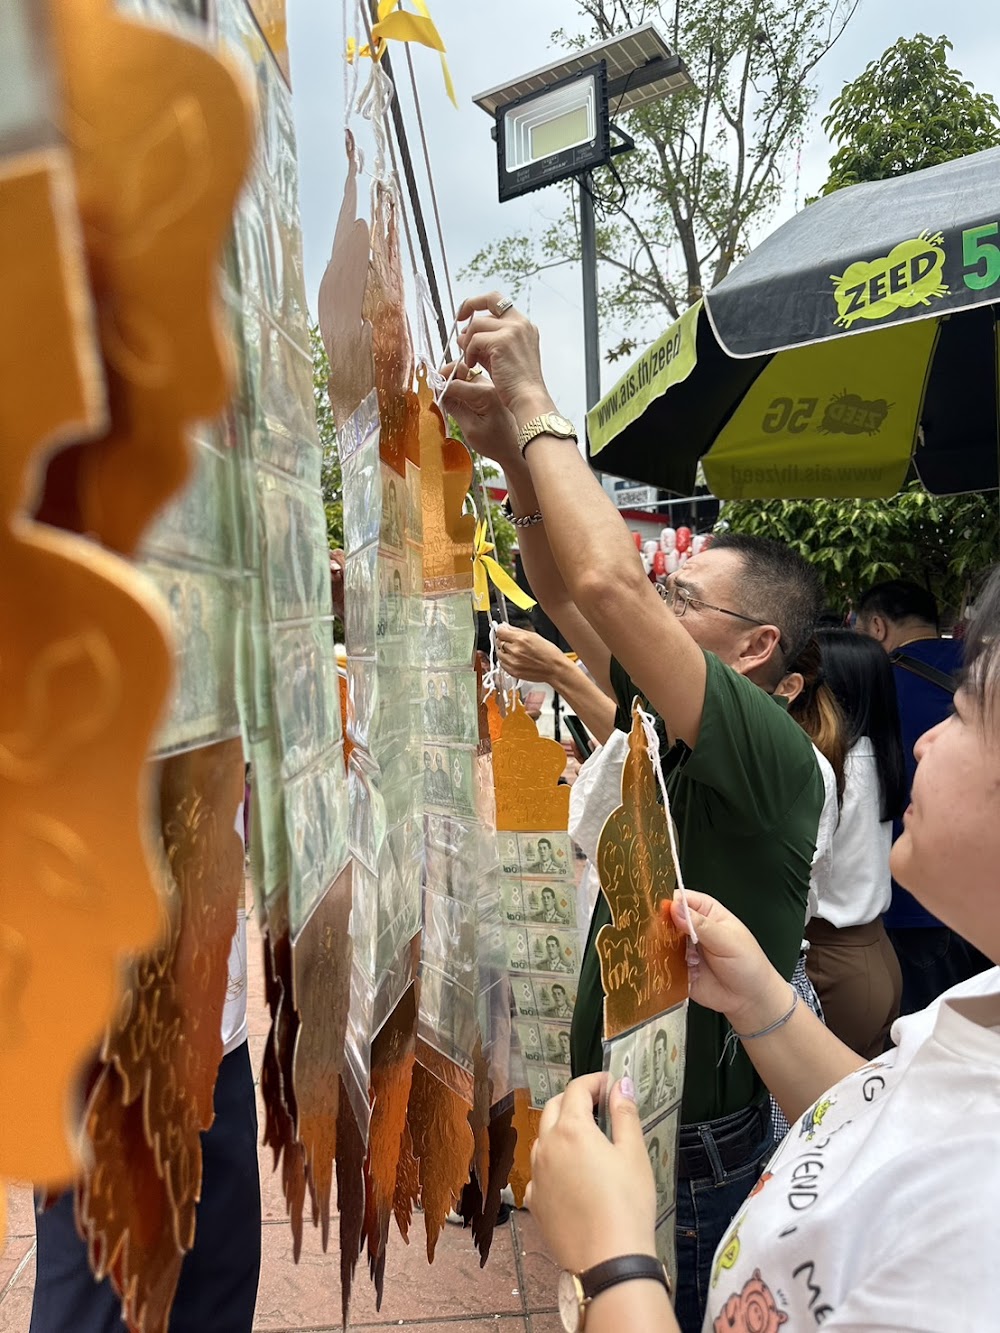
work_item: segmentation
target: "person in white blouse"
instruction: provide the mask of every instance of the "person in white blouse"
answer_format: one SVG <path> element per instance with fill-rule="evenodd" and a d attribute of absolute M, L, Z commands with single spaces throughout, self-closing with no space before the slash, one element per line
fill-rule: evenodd
<path fill-rule="evenodd" d="M 677 929 L 696 932 L 698 961 L 691 978 L 691 999 L 724 1014 L 793 1126 L 716 1252 L 702 1333 L 769 1333 L 818 1327 L 846 1333 L 947 1333 L 996 1329 L 1000 1284 L 992 1259 L 1000 1249 L 1000 1152 L 1000 968 L 994 966 L 893 1025 L 894 1048 L 867 1062 L 820 1024 L 770 964 L 748 930 L 708 894 L 690 892 L 669 907 Z M 916 742 L 917 769 L 900 836 L 891 851 L 892 874 L 930 911 L 995 961 L 1000 959 L 1000 817 L 1000 568 L 980 593 L 967 637 L 967 675 L 955 698 L 955 712 Z M 585 1279 L 595 1265 L 617 1264 L 617 1276 L 585 1308 L 587 1333 L 615 1333 L 623 1327 L 671 1333 L 678 1327 L 666 1292 L 647 1265 L 621 1265 L 629 1255 L 655 1256 L 656 1195 L 632 1084 L 626 1079 L 610 1090 L 611 1140 L 594 1123 L 593 1109 L 605 1093 L 605 1074 L 576 1079 L 542 1114 L 527 1200 L 556 1264 Z M 563 1326 L 577 1328 L 573 1283 L 568 1281 Z"/>
<path fill-rule="evenodd" d="M 828 629 L 817 632 L 825 678 L 839 704 L 846 727 L 847 753 L 844 766 L 844 788 L 839 822 L 833 836 L 830 855 L 817 876 L 817 902 L 806 932 L 810 945 L 805 965 L 821 1001 L 827 1025 L 851 1048 L 869 1059 L 883 1052 L 891 1025 L 899 1015 L 902 983 L 899 964 L 881 919 L 891 900 L 890 856 L 893 818 L 899 818 L 906 801 L 906 779 L 892 668 L 886 655 L 873 640 L 847 630 Z"/>

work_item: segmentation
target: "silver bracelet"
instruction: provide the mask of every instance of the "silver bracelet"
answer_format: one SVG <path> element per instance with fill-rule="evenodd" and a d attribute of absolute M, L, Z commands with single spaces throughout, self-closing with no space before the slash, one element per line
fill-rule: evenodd
<path fill-rule="evenodd" d="M 543 521 L 543 516 L 540 510 L 528 515 L 514 516 L 508 493 L 500 504 L 501 513 L 517 528 L 526 528 Z"/>
<path fill-rule="evenodd" d="M 790 986 L 793 998 L 790 1008 L 779 1018 L 769 1025 L 757 1031 L 750 1033 L 741 1033 L 732 1028 L 733 1034 L 740 1040 L 744 1042 L 768 1036 L 781 1028 L 789 1022 L 797 1008 L 800 998 L 798 992 Z"/>

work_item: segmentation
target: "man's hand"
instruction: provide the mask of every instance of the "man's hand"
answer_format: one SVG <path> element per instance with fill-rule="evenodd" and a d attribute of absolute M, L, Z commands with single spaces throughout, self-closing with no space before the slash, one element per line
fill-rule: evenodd
<path fill-rule="evenodd" d="M 508 309 L 501 317 L 494 313 L 503 298 L 496 291 L 464 301 L 458 312 L 458 320 L 470 319 L 470 323 L 457 338 L 466 364 L 471 370 L 481 365 L 489 374 L 501 403 L 515 419 L 518 428 L 536 415 L 555 410 L 555 405 L 545 386 L 541 368 L 538 329 L 515 309 Z"/>

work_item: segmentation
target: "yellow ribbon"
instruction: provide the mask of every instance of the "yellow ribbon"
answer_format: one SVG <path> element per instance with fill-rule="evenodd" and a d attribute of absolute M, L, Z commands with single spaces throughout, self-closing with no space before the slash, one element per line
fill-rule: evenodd
<path fill-rule="evenodd" d="M 474 570 L 474 606 L 477 611 L 490 611 L 489 582 L 506 598 L 526 612 L 536 605 L 535 600 L 525 593 L 489 553 L 495 550 L 495 546 L 486 540 L 486 521 L 482 520 L 476 528 L 473 562 Z"/>
<path fill-rule="evenodd" d="M 413 0 L 417 13 L 411 13 L 397 7 L 397 0 L 380 0 L 377 12 L 378 20 L 372 28 L 372 46 L 366 45 L 360 48 L 354 38 L 348 38 L 346 54 L 347 62 L 353 64 L 357 57 L 381 59 L 387 40 L 418 43 L 439 52 L 447 94 L 457 110 L 458 104 L 452 79 L 446 59 L 444 43 L 431 17 L 425 0 Z"/>

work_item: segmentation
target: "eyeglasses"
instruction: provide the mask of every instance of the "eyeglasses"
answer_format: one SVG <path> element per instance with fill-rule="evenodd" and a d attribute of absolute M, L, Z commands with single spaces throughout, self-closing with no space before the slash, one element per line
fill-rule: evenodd
<path fill-rule="evenodd" d="M 696 597 L 684 586 L 675 583 L 668 585 L 656 584 L 659 594 L 679 620 L 692 605 L 696 610 L 711 610 L 760 626 L 772 624 L 732 610 L 708 603 L 702 599 Z M 784 656 L 786 652 L 779 633 L 778 646 Z"/>

